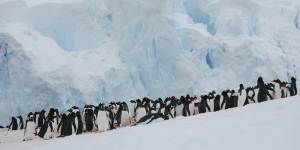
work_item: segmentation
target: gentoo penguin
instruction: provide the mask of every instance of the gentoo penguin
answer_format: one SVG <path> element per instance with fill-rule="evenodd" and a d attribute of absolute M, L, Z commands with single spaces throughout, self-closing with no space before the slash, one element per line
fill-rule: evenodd
<path fill-rule="evenodd" d="M 139 121 L 142 117 L 146 116 L 147 112 L 146 113 L 146 108 L 143 106 L 141 102 L 137 101 L 137 106 L 136 111 L 135 115 L 136 113 L 135 117 L 135 121 Z"/>
<path fill-rule="evenodd" d="M 9 129 L 7 130 L 18 130 L 18 122 L 16 118 L 14 117 L 11 118 L 11 122 L 10 124 L 7 128 Z"/>
<path fill-rule="evenodd" d="M 234 91 L 236 90 L 232 90 L 231 93 L 230 100 L 231 104 L 231 108 L 239 107 L 238 106 L 239 95 L 238 97 L 239 94 Z"/>
<path fill-rule="evenodd" d="M 76 114 L 76 118 L 77 122 L 76 120 L 75 123 L 77 129 L 76 133 L 77 135 L 82 134 L 83 130 L 83 123 L 81 115 L 79 111 L 77 111 Z"/>
<path fill-rule="evenodd" d="M 51 139 L 53 136 L 53 132 L 54 132 L 53 128 L 52 123 L 51 121 L 47 119 L 43 124 L 38 133 L 38 135 L 40 138 L 47 139 Z"/>
<path fill-rule="evenodd" d="M 269 94 L 268 90 L 274 90 L 272 89 L 271 89 L 267 86 L 265 84 L 262 78 L 263 77 L 259 77 L 257 81 L 257 85 L 256 88 L 258 89 L 257 100 L 259 102 L 263 102 L 268 100 L 268 97 L 266 96 L 270 96 L 270 92 Z"/>
<path fill-rule="evenodd" d="M 239 94 L 238 99 L 238 107 L 243 107 L 245 105 L 246 101 L 247 93 L 245 88 L 244 90 L 244 86 L 241 90 L 240 88 L 238 94 Z"/>
<path fill-rule="evenodd" d="M 214 104 L 215 96 L 215 92 L 214 91 L 210 93 L 209 93 L 207 101 L 208 105 L 210 109 L 210 111 L 212 111 L 213 113 L 214 109 Z"/>
<path fill-rule="evenodd" d="M 4 127 L 5 126 L 1 126 L 0 124 L 0 129 L 3 129 Z"/>
<path fill-rule="evenodd" d="M 210 108 L 207 103 L 208 96 L 206 95 L 203 96 L 202 94 L 200 102 L 196 103 L 195 104 L 195 105 L 198 109 L 199 114 L 204 113 L 208 111 L 211 111 Z"/>
<path fill-rule="evenodd" d="M 22 116 L 17 116 L 17 119 L 16 117 L 18 124 L 18 129 L 24 129 L 24 124 Z"/>
<path fill-rule="evenodd" d="M 86 108 L 85 110 L 84 117 L 85 121 L 86 131 L 92 131 L 94 127 L 94 123 L 96 118 L 95 117 L 93 109 L 89 108 Z"/>
<path fill-rule="evenodd" d="M 218 96 L 217 94 L 214 100 L 214 112 L 219 111 L 221 108 L 220 101 L 221 97 L 218 93 Z"/>
<path fill-rule="evenodd" d="M 189 108 L 190 108 L 191 100 L 190 101 L 190 97 L 188 94 L 186 97 L 182 96 L 180 98 L 181 102 L 182 100 L 183 106 L 183 111 L 182 115 L 185 116 L 190 116 L 191 114 L 191 112 Z"/>
<path fill-rule="evenodd" d="M 122 127 L 129 126 L 131 123 L 131 121 L 129 113 L 127 104 L 124 102 L 120 104 L 119 109 L 117 114 L 118 114 L 116 118 L 118 121 L 119 126 Z"/>
<path fill-rule="evenodd" d="M 24 137 L 23 141 L 33 140 L 35 136 L 35 127 L 34 118 L 34 114 L 31 112 L 30 112 L 27 117 L 25 127 L 24 133 Z"/>
<path fill-rule="evenodd" d="M 231 108 L 230 96 L 229 98 L 228 93 L 227 91 L 223 91 L 222 94 L 223 100 L 221 105 L 221 109 L 223 109 L 224 108 L 224 104 L 225 105 L 225 109 L 227 109 Z"/>
<path fill-rule="evenodd" d="M 148 114 L 140 119 L 136 124 L 135 122 L 135 125 L 140 124 L 147 124 L 156 122 L 160 122 L 166 120 L 170 119 L 169 118 L 161 113 L 153 113 L 155 114 L 149 113 L 151 114 Z"/>
<path fill-rule="evenodd" d="M 61 131 L 60 136 L 61 137 L 65 136 L 69 136 L 76 133 L 76 127 L 74 121 L 75 114 L 74 113 L 70 113 L 68 116 L 65 114 L 62 115 L 61 121 L 58 126 L 58 130 L 60 130 Z"/>
<path fill-rule="evenodd" d="M 176 116 L 174 117 L 181 116 L 183 115 L 183 104 L 181 100 L 178 100 L 177 103 L 176 110 L 175 108 L 176 114 Z"/>
<path fill-rule="evenodd" d="M 258 102 L 255 100 L 256 94 L 256 92 L 254 88 L 250 87 L 249 86 L 246 90 L 246 99 L 244 105 L 244 106 L 249 104 L 256 103 Z"/>
<path fill-rule="evenodd" d="M 111 129 L 111 123 L 112 123 L 110 119 L 110 114 L 109 114 L 110 112 L 108 111 L 108 107 L 101 106 L 98 111 L 96 122 L 98 127 L 98 131 L 101 132 L 103 132 Z"/>
<path fill-rule="evenodd" d="M 129 110 L 129 112 L 131 119 L 135 116 L 136 102 L 137 101 L 131 100 L 132 101 L 128 102 L 128 105 L 127 103 Z"/>
<path fill-rule="evenodd" d="M 37 127 L 38 129 L 41 128 L 46 121 L 45 112 L 45 110 L 42 110 L 39 114 L 37 120 Z"/>

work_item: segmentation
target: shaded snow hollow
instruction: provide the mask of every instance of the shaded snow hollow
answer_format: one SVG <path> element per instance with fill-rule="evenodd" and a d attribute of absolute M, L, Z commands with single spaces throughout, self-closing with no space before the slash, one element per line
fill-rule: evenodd
<path fill-rule="evenodd" d="M 50 140 L 38 140 L 26 142 L 20 142 L 0 144 L 0 149 L 11 150 L 61 150 L 70 149 L 74 150 L 93 149 L 126 150 L 155 150 L 170 149 L 175 150 L 192 149 L 215 150 L 225 149 L 232 150 L 280 150 L 284 149 L 289 150 L 300 150 L 299 144 L 300 132 L 299 128 L 300 124 L 300 96 L 295 97 L 275 100 L 257 104 L 251 104 L 241 108 L 237 108 L 210 113 L 184 118 L 182 117 L 167 121 L 147 125 L 143 125 L 132 127 L 121 128 L 103 133 L 95 133 Z M 3 137 L 3 131 L 0 135 Z"/>

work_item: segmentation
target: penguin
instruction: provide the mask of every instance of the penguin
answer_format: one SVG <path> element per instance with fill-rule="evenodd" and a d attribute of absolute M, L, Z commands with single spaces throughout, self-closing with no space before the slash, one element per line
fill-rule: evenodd
<path fill-rule="evenodd" d="M 238 92 L 239 96 L 238 97 L 238 105 L 236 106 L 241 107 L 245 106 L 247 94 L 246 89 L 245 90 L 243 86 L 242 90 L 241 87 Z"/>
<path fill-rule="evenodd" d="M 76 134 L 76 129 L 77 131 L 76 127 L 74 119 L 75 119 L 75 112 L 74 114 L 73 112 L 68 115 L 64 114 L 62 116 L 61 121 L 58 126 L 58 130 L 60 129 L 61 132 L 60 137 L 68 136 Z"/>
<path fill-rule="evenodd" d="M 220 110 L 221 108 L 220 101 L 221 97 L 218 93 L 218 96 L 217 94 L 214 100 L 214 110 L 213 111 L 215 112 Z"/>
<path fill-rule="evenodd" d="M 142 117 L 146 116 L 147 113 L 146 108 L 142 105 L 143 104 L 138 101 L 135 116 L 135 121 L 139 121 Z"/>
<path fill-rule="evenodd" d="M 23 141 L 33 140 L 35 137 L 35 126 L 34 119 L 34 115 L 31 111 L 27 116 L 26 122 L 25 124 L 24 137 Z"/>
<path fill-rule="evenodd" d="M 104 107 L 99 108 L 99 110 L 97 116 L 96 122 L 98 127 L 98 131 L 101 132 L 107 131 L 110 130 L 112 125 L 111 124 L 112 122 L 110 118 L 110 113 L 109 115 L 110 111 L 109 113 L 108 108 L 103 106 Z"/>
<path fill-rule="evenodd" d="M 7 127 L 9 131 L 10 130 L 18 130 L 18 122 L 16 118 L 15 117 L 11 117 L 11 122 L 9 126 Z"/>
<path fill-rule="evenodd" d="M 231 108 L 239 107 L 238 106 L 238 99 L 239 101 L 238 93 L 236 93 L 234 89 L 233 91 L 232 89 L 230 99 L 231 104 Z"/>
<path fill-rule="evenodd" d="M 88 107 L 85 111 L 84 117 L 85 119 L 86 132 L 87 130 L 88 132 L 93 130 L 94 126 L 95 118 L 96 120 L 93 109 L 89 108 Z"/>
<path fill-rule="evenodd" d="M 122 106 L 121 119 L 120 126 L 123 127 L 129 126 L 131 123 L 131 121 L 128 108 L 127 104 L 124 102 L 123 101 Z"/>
<path fill-rule="evenodd" d="M 75 124 L 77 129 L 76 133 L 77 135 L 82 134 L 83 130 L 83 123 L 81 115 L 79 111 L 76 112 L 76 116 L 77 122 Z"/>
<path fill-rule="evenodd" d="M 53 132 L 54 132 L 53 128 L 52 123 L 51 121 L 47 119 L 43 124 L 38 133 L 38 135 L 39 137 L 47 140 L 53 138 Z"/>
<path fill-rule="evenodd" d="M 232 108 L 231 107 L 230 97 L 228 95 L 228 91 L 223 91 L 222 94 L 223 100 L 221 105 L 221 109 L 223 109 L 224 107 L 225 104 L 225 110 L 226 109 Z"/>
<path fill-rule="evenodd" d="M 209 106 L 207 102 L 208 96 L 206 95 L 202 95 L 201 98 L 200 102 L 194 104 L 198 107 L 198 110 L 199 114 L 204 113 L 208 111 L 210 112 L 211 111 Z"/>
<path fill-rule="evenodd" d="M 211 110 L 207 110 L 207 112 L 213 111 L 212 112 L 214 111 L 214 98 L 215 100 L 214 92 L 211 93 L 209 93 L 207 101 L 208 105 L 210 109 Z"/>
<path fill-rule="evenodd" d="M 181 116 L 183 115 L 183 104 L 181 100 L 179 100 L 177 101 L 176 112 L 176 116 L 174 117 Z M 194 105 L 195 105 L 195 104 L 194 103 Z"/>
<path fill-rule="evenodd" d="M 37 129 L 40 129 L 46 121 L 45 112 L 45 110 L 42 110 L 39 114 L 37 120 Z"/>
<path fill-rule="evenodd" d="M 253 88 L 250 87 L 246 89 L 246 99 L 244 105 L 244 106 L 249 104 L 256 103 L 257 103 L 257 100 L 255 98 L 257 97 L 256 94 L 258 90 L 256 88 L 256 90 Z"/>
<path fill-rule="evenodd" d="M 263 81 L 262 77 L 259 77 L 257 81 L 257 84 L 256 89 L 258 89 L 257 100 L 259 103 L 262 102 L 266 101 L 268 100 L 268 96 L 272 99 L 273 99 L 270 94 L 268 90 L 272 90 L 272 91 L 274 90 L 265 85 L 264 81 Z"/>
<path fill-rule="evenodd" d="M 4 127 L 5 126 L 1 126 L 0 124 L 0 129 L 3 129 Z"/>
<path fill-rule="evenodd" d="M 22 116 L 18 116 L 16 117 L 18 124 L 18 130 L 20 130 L 24 129 L 24 124 Z"/>
<path fill-rule="evenodd" d="M 34 115 L 34 120 L 36 128 L 38 128 L 38 120 L 40 113 L 41 112 L 35 112 Z"/>
<path fill-rule="evenodd" d="M 186 116 L 190 116 L 191 114 L 191 112 L 189 108 L 190 108 L 191 101 L 190 100 L 190 96 L 189 95 L 185 96 L 187 97 L 181 96 L 180 100 L 182 101 L 183 105 L 183 111 L 182 115 L 186 117 Z"/>
<path fill-rule="evenodd" d="M 128 101 L 128 105 L 127 103 L 129 110 L 128 108 L 129 112 L 129 114 L 131 118 L 131 121 L 135 115 L 136 103 L 136 101 L 132 100 L 129 102 Z"/>
<path fill-rule="evenodd" d="M 153 113 L 155 114 L 149 113 L 151 114 L 148 114 L 140 119 L 136 124 L 135 122 L 135 125 L 142 124 L 148 124 L 156 122 L 160 122 L 166 120 L 170 119 L 169 118 L 161 113 Z"/>

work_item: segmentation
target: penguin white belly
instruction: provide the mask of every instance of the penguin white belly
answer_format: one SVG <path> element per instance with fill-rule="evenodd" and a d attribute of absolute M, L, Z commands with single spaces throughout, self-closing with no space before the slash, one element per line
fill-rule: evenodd
<path fill-rule="evenodd" d="M 135 103 L 128 103 L 129 114 L 131 118 L 132 117 L 135 115 L 134 112 L 135 107 Z"/>
<path fill-rule="evenodd" d="M 24 138 L 25 141 L 29 140 L 33 140 L 35 137 L 35 123 L 32 121 L 28 121 L 27 124 L 25 131 Z"/>
<path fill-rule="evenodd" d="M 135 120 L 138 121 L 143 117 L 146 116 L 146 112 L 145 108 L 138 108 L 136 111 L 136 115 Z"/>
<path fill-rule="evenodd" d="M 278 99 L 281 98 L 281 92 L 280 85 L 277 83 L 273 83 L 275 86 L 275 90 L 274 88 L 275 92 L 275 94 L 273 91 L 273 95 L 272 95 L 274 99 Z"/>
<path fill-rule="evenodd" d="M 214 99 L 209 99 L 208 101 L 208 105 L 210 109 L 211 112 L 215 111 L 214 110 Z M 206 107 L 206 112 L 210 112 L 209 111 Z"/>
<path fill-rule="evenodd" d="M 37 113 L 35 120 L 35 126 L 37 129 L 38 123 L 39 113 L 38 115 Z"/>
<path fill-rule="evenodd" d="M 53 137 L 53 133 L 52 133 L 50 125 L 49 125 L 45 134 L 43 138 L 44 139 L 46 139 L 47 140 L 52 138 Z"/>
<path fill-rule="evenodd" d="M 255 103 L 259 102 L 258 101 L 258 95 L 259 89 L 255 89 L 254 91 L 256 92 L 254 93 L 251 91 L 252 94 L 255 94 L 253 100 L 254 98 Z M 249 100 L 249 104 L 254 103 L 253 101 Z"/>
<path fill-rule="evenodd" d="M 131 123 L 129 113 L 126 111 L 122 111 L 121 122 L 121 127 L 129 126 Z"/>
<path fill-rule="evenodd" d="M 181 105 L 177 105 L 176 110 L 176 116 L 182 116 L 183 108 L 183 104 L 179 104 Z"/>
<path fill-rule="evenodd" d="M 238 107 L 243 107 L 245 103 L 246 99 L 246 91 L 244 90 L 243 89 L 240 96 L 239 94 L 238 101 Z"/>
<path fill-rule="evenodd" d="M 54 119 L 54 121 L 52 125 L 53 127 L 53 137 L 58 137 L 58 132 L 57 131 L 58 127 L 58 123 L 56 119 Z"/>
<path fill-rule="evenodd" d="M 102 132 L 106 131 L 110 129 L 109 119 L 108 116 L 108 112 L 104 111 L 99 111 L 98 114 L 97 119 L 98 131 Z"/>
<path fill-rule="evenodd" d="M 189 105 L 190 115 L 195 115 L 195 102 L 193 100 Z"/>

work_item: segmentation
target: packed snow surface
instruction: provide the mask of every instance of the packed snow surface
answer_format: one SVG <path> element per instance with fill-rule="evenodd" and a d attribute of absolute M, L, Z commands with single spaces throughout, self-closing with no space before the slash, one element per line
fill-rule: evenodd
<path fill-rule="evenodd" d="M 300 96 L 269 101 L 263 103 L 247 105 L 246 107 L 232 109 L 184 118 L 183 117 L 172 120 L 154 123 L 149 125 L 143 125 L 132 127 L 121 128 L 103 133 L 93 133 L 82 135 L 50 140 L 37 140 L 25 142 L 20 142 L 21 138 L 16 136 L 17 132 L 9 133 L 5 139 L 4 132 L 0 132 L 0 142 L 5 142 L 0 144 L 0 149 L 11 150 L 63 150 L 67 149 L 78 150 L 89 149 L 130 150 L 155 150 L 170 149 L 174 150 L 191 149 L 195 149 L 218 150 L 222 149 L 239 150 L 280 150 L 284 149 L 291 150 L 300 150 L 299 144 L 300 132 L 299 128 L 300 124 Z M 10 142 L 6 144 L 5 140 Z"/>
<path fill-rule="evenodd" d="M 96 104 L 101 101 L 127 100 L 147 96 L 153 98 L 191 94 L 200 95 L 212 90 L 221 90 L 235 87 L 240 83 L 253 84 L 259 75 L 268 81 L 277 78 L 287 80 L 292 76 L 299 77 L 300 73 L 300 0 L 294 0 L 74 0 L 0 0 L 0 124 L 5 124 L 12 115 L 24 115 L 30 111 L 37 111 L 51 107 L 57 107 L 64 109 L 73 105 Z"/>

